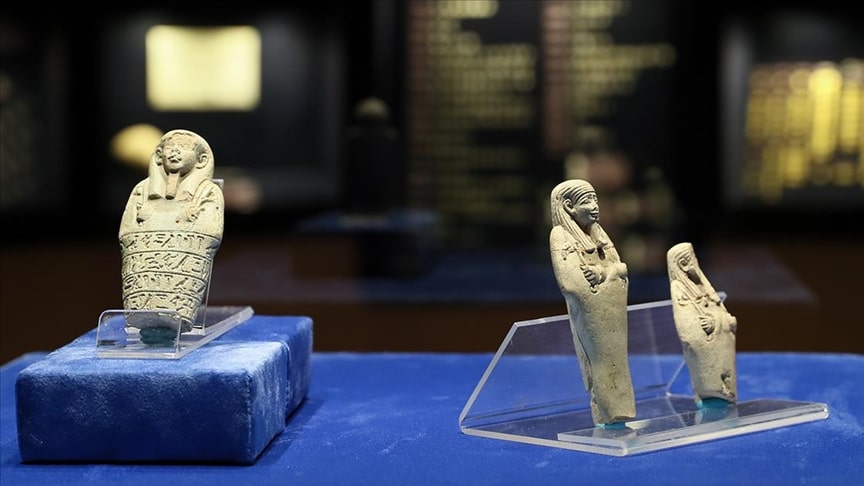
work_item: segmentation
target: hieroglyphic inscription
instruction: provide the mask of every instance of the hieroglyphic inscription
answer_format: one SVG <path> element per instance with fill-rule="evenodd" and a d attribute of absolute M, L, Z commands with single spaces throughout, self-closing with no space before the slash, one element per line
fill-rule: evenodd
<path fill-rule="evenodd" d="M 205 297 L 213 259 L 221 241 L 210 236 L 194 232 L 175 231 L 171 232 L 151 232 L 129 233 L 120 238 L 122 258 L 123 291 L 124 305 L 127 309 L 175 309 L 185 321 L 193 321 L 197 312 Z"/>
<path fill-rule="evenodd" d="M 124 300 L 124 306 L 128 309 L 132 310 L 153 309 L 167 309 L 176 311 L 185 322 L 184 329 L 195 319 L 200 303 L 199 298 L 191 298 L 187 296 L 167 292 L 151 291 L 143 291 L 131 296 L 127 296 Z"/>
<path fill-rule="evenodd" d="M 183 294 L 191 297 L 200 298 L 204 296 L 200 294 L 206 286 L 206 279 L 188 275 L 165 273 L 167 272 L 156 272 L 148 271 L 127 275 L 123 281 L 123 289 L 124 295 L 130 297 L 139 292 L 146 292 L 146 289 L 172 289 L 179 294 Z"/>
<path fill-rule="evenodd" d="M 202 279 L 206 278 L 210 260 L 197 255 L 176 251 L 142 251 L 144 252 L 123 254 L 122 270 L 124 275 L 129 275 L 140 272 L 146 272 L 150 271 L 176 273 L 195 276 Z"/>
<path fill-rule="evenodd" d="M 221 242 L 210 235 L 185 231 L 154 231 L 150 232 L 129 233 L 120 237 L 121 251 L 128 252 L 167 249 L 165 250 L 177 249 L 199 254 L 211 249 L 215 251 Z"/>

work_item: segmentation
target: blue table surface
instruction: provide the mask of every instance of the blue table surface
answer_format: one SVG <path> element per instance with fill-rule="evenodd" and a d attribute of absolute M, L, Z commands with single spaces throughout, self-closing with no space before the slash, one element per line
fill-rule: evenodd
<path fill-rule="evenodd" d="M 16 438 L 14 384 L 19 371 L 45 354 L 32 352 L 0 367 L 0 439 L 0 485 L 7 486 L 22 484 L 202 484 L 352 484 L 730 484 L 864 484 L 864 356 L 847 354 L 740 353 L 738 357 L 739 393 L 742 401 L 758 398 L 777 398 L 828 403 L 831 416 L 824 420 L 628 457 L 615 457 L 465 435 L 458 428 L 458 415 L 493 356 L 489 354 L 313 353 L 312 384 L 307 399 L 259 460 L 252 466 L 199 465 L 115 465 L 101 464 L 21 465 Z"/>

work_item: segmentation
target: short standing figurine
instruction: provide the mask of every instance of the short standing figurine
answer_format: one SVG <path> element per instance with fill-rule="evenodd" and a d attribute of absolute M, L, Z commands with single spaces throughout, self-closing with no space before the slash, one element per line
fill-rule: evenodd
<path fill-rule="evenodd" d="M 176 311 L 180 317 L 181 333 L 190 330 L 201 305 L 206 300 L 213 258 L 221 243 L 224 225 L 224 202 L 221 188 L 213 181 L 214 161 L 212 150 L 206 141 L 195 133 L 185 130 L 173 130 L 163 135 L 151 158 L 148 177 L 135 186 L 128 200 L 121 222 L 119 235 L 122 257 L 123 302 L 125 310 L 145 310 L 166 309 Z M 176 327 L 149 316 L 129 314 L 138 317 L 129 323 L 140 328 L 143 342 L 154 345 L 176 335 Z"/>
<path fill-rule="evenodd" d="M 667 262 L 674 319 L 677 331 L 683 346 L 683 353 L 690 375 L 697 401 L 705 405 L 728 402 L 735 403 L 737 399 L 735 348 L 737 321 L 726 309 L 721 299 L 700 268 L 691 242 L 678 243 L 667 251 Z M 716 402 L 712 399 L 720 399 L 724 402 Z"/>
<path fill-rule="evenodd" d="M 579 358 L 584 385 L 591 395 L 592 418 L 597 426 L 620 426 L 627 420 L 635 418 L 635 399 L 628 359 L 628 343 L 627 310 L 628 282 L 627 267 L 621 260 L 609 237 L 599 223 L 599 207 L 596 193 L 592 185 L 582 179 L 572 179 L 558 184 L 551 193 L 551 213 L 553 227 L 550 234 L 550 251 L 555 276 L 566 302 L 576 352 Z"/>

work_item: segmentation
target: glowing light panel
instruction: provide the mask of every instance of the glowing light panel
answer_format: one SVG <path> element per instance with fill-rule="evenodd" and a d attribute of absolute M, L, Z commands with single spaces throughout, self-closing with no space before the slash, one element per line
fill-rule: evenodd
<path fill-rule="evenodd" d="M 249 26 L 238 26 L 211 28 L 195 28 L 179 26 L 158 25 L 149 29 L 146 35 L 146 81 L 148 102 L 153 109 L 161 111 L 178 111 L 253 110 L 260 101 L 261 81 L 261 39 L 258 30 Z"/>

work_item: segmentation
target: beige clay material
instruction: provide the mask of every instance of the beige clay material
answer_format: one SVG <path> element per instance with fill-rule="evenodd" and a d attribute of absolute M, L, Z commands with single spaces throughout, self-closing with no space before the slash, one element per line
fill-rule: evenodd
<path fill-rule="evenodd" d="M 599 206 L 595 190 L 586 180 L 574 179 L 565 181 L 556 186 L 551 193 L 552 229 L 550 233 L 550 252 L 555 276 L 566 303 L 576 352 L 579 359 L 584 386 L 591 396 L 591 411 L 595 424 L 612 424 L 635 418 L 635 400 L 627 353 L 628 340 L 627 313 L 628 279 L 627 269 L 609 237 L 599 223 Z"/>
<path fill-rule="evenodd" d="M 213 180 L 214 160 L 211 148 L 203 138 L 189 130 L 174 130 L 163 135 L 151 158 L 148 177 L 136 185 L 130 195 L 121 220 L 119 235 L 122 257 L 123 307 L 128 310 L 170 309 L 181 315 L 183 331 L 189 330 L 206 296 L 214 256 L 221 243 L 224 227 L 224 201 L 221 189 Z"/>
<path fill-rule="evenodd" d="M 667 263 L 675 325 L 683 347 L 683 353 L 697 399 L 719 398 L 733 403 L 737 401 L 737 386 L 735 346 L 737 326 L 737 320 L 727 309 L 700 267 L 691 242 L 678 243 L 667 251 Z"/>

